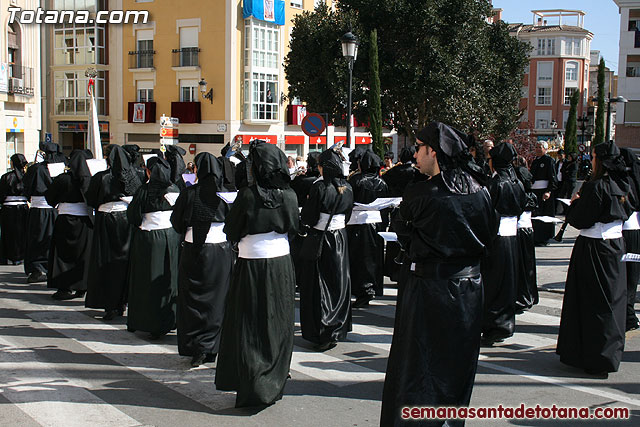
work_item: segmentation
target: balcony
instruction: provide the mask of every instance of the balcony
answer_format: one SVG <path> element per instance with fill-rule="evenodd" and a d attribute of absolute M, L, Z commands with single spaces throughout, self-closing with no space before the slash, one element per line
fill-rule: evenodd
<path fill-rule="evenodd" d="M 33 68 L 12 64 L 9 66 L 8 87 L 8 93 L 30 96 L 34 96 L 34 87 Z"/>
<path fill-rule="evenodd" d="M 179 124 L 188 123 L 201 123 L 201 102 L 171 102 L 171 117 L 175 117 L 179 119 Z"/>
<path fill-rule="evenodd" d="M 189 47 L 191 48 L 172 49 L 172 67 L 199 67 L 199 56 L 200 48 L 196 47 Z"/>
<path fill-rule="evenodd" d="M 151 50 L 143 50 L 139 51 L 129 51 L 129 69 L 154 69 L 154 56 L 157 51 Z"/>
<path fill-rule="evenodd" d="M 128 123 L 156 123 L 156 102 L 128 102 Z"/>

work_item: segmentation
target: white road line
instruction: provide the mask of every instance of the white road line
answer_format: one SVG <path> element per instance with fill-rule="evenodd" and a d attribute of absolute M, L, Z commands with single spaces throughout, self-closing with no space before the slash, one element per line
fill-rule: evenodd
<path fill-rule="evenodd" d="M 548 315 L 536 313 L 529 311 L 527 311 L 522 314 L 516 316 L 516 329 L 519 321 L 522 322 L 529 323 L 546 326 L 560 326 L 560 317 L 558 316 Z"/>

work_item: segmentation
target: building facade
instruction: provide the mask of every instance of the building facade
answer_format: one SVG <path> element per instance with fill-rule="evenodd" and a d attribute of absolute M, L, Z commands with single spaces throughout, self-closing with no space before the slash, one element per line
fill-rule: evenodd
<path fill-rule="evenodd" d="M 7 0 L 2 2 L 2 7 L 0 11 L 0 20 L 3 30 L 0 35 L 0 122 L 5 129 L 0 135 L 0 173 L 5 173 L 10 166 L 9 159 L 14 153 L 23 153 L 29 161 L 33 161 L 39 145 L 41 126 L 41 54 L 41 27 L 37 25 L 23 25 L 17 22 L 9 23 L 10 14 L 7 9 L 12 6 L 33 10 L 39 6 L 39 0 Z"/>
<path fill-rule="evenodd" d="M 530 62 L 524 78 L 520 106 L 522 113 L 520 126 L 521 131 L 532 132 L 538 139 L 561 143 L 569 112 L 571 96 L 577 91 L 581 93 L 581 101 L 578 106 L 578 117 L 582 116 L 587 110 L 590 55 L 590 43 L 594 35 L 584 28 L 585 12 L 573 10 L 533 10 L 533 24 L 510 24 L 509 28 L 512 35 L 531 44 Z"/>
<path fill-rule="evenodd" d="M 628 103 L 618 103 L 616 119 L 616 143 L 621 146 L 640 149 L 640 0 L 614 0 L 619 7 L 620 15 L 620 32 L 618 68 L 618 95 L 627 99 Z"/>

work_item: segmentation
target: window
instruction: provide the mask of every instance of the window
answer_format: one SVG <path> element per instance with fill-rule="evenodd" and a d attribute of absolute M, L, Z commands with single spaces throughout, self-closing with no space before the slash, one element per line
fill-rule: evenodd
<path fill-rule="evenodd" d="M 21 54 L 20 50 L 21 40 L 21 32 L 18 24 L 9 24 L 7 28 L 8 50 L 7 49 L 8 57 L 8 77 L 22 78 L 22 74 L 20 69 L 21 63 Z"/>
<path fill-rule="evenodd" d="M 153 86 L 153 81 L 149 80 L 142 80 L 137 82 L 137 102 L 154 102 L 153 91 L 154 91 Z"/>
<path fill-rule="evenodd" d="M 180 80 L 180 102 L 197 102 L 198 98 L 197 96 L 199 91 L 198 82 L 195 80 Z"/>
<path fill-rule="evenodd" d="M 640 124 L 640 101 L 631 101 L 631 100 L 626 103 L 622 104 L 624 109 L 624 120 L 625 124 Z"/>
<path fill-rule="evenodd" d="M 569 113 L 570 111 L 568 110 L 564 110 L 563 113 L 563 129 L 566 129 L 568 120 Z"/>
<path fill-rule="evenodd" d="M 640 62 L 628 62 L 627 64 L 626 73 L 626 77 L 640 77 Z"/>
<path fill-rule="evenodd" d="M 631 19 L 629 20 L 628 31 L 638 31 L 640 28 L 640 20 L 636 19 Z"/>
<path fill-rule="evenodd" d="M 103 25 L 93 24 L 82 25 L 80 24 L 55 24 L 54 31 L 54 65 L 64 65 L 107 64 L 107 59 L 105 55 L 105 43 L 104 38 L 105 30 Z"/>
<path fill-rule="evenodd" d="M 551 111 L 549 110 L 545 110 L 541 111 L 536 111 L 535 116 L 535 123 L 536 121 L 535 128 L 538 129 L 548 129 L 550 128 L 551 116 Z"/>
<path fill-rule="evenodd" d="M 136 30 L 137 46 L 136 45 L 137 52 L 137 56 L 136 60 L 137 64 L 137 68 L 153 68 L 153 30 Z"/>
<path fill-rule="evenodd" d="M 579 64 L 576 62 L 567 62 L 565 68 L 565 80 L 568 81 L 577 81 L 578 79 L 578 72 Z"/>
<path fill-rule="evenodd" d="M 290 6 L 294 8 L 302 9 L 303 7 L 303 1 L 301 0 L 290 0 Z"/>
<path fill-rule="evenodd" d="M 198 66 L 198 27 L 180 27 L 180 66 Z"/>
<path fill-rule="evenodd" d="M 553 79 L 553 62 L 538 62 L 537 67 L 537 77 L 538 81 L 547 81 L 551 82 Z"/>
<path fill-rule="evenodd" d="M 565 45 L 564 54 L 574 56 L 582 56 L 582 39 L 578 38 L 566 38 L 565 41 Z"/>
<path fill-rule="evenodd" d="M 244 119 L 260 121 L 264 120 L 277 122 L 279 109 L 280 40 L 280 28 L 273 24 L 248 18 L 245 22 L 245 67 L 243 91 L 244 109 Z"/>
<path fill-rule="evenodd" d="M 521 98 L 528 98 L 529 96 L 529 88 L 526 86 L 521 88 Z"/>
<path fill-rule="evenodd" d="M 565 87 L 564 104 L 565 105 L 570 105 L 571 101 L 571 98 L 573 95 L 578 89 L 574 87 L 567 87 L 566 89 Z"/>
<path fill-rule="evenodd" d="M 55 115 L 84 115 L 88 114 L 90 106 L 88 93 L 87 89 L 88 85 L 88 78 L 84 76 L 84 71 L 56 71 L 54 74 L 54 83 Z M 98 75 L 96 79 L 96 101 L 99 115 L 106 115 L 106 110 L 105 83 L 106 71 L 98 71 Z"/>
<path fill-rule="evenodd" d="M 537 98 L 536 105 L 552 105 L 552 88 L 548 87 L 539 87 L 538 90 L 538 94 Z"/>
<path fill-rule="evenodd" d="M 555 39 L 538 39 L 538 42 L 537 55 L 542 56 L 556 55 L 555 54 Z"/>

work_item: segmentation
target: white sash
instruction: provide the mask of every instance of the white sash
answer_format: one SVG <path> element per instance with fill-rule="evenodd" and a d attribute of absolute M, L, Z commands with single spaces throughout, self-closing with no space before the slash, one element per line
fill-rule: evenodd
<path fill-rule="evenodd" d="M 508 236 L 517 236 L 517 229 L 518 217 L 514 216 L 509 217 L 501 217 L 500 222 L 498 233 L 499 236 L 507 237 Z"/>
<path fill-rule="evenodd" d="M 549 181 L 547 180 L 536 180 L 532 185 L 531 189 L 547 189 L 549 185 Z"/>
<path fill-rule="evenodd" d="M 354 210 L 349 221 L 346 225 L 352 225 L 369 224 L 378 223 L 382 222 L 380 211 L 358 211 Z"/>
<path fill-rule="evenodd" d="M 289 243 L 287 235 L 273 232 L 265 233 L 244 236 L 238 244 L 239 254 L 239 258 L 250 259 L 257 259 L 274 258 L 287 255 L 289 254 Z"/>
<path fill-rule="evenodd" d="M 89 209 L 86 203 L 81 202 L 75 203 L 63 203 L 58 203 L 58 214 L 61 215 L 85 216 L 89 216 Z"/>
<path fill-rule="evenodd" d="M 22 196 L 6 196 L 3 205 L 6 206 L 15 206 L 27 204 L 27 200 L 26 197 Z"/>
<path fill-rule="evenodd" d="M 604 239 L 602 240 L 621 238 L 622 236 L 622 221 L 618 220 L 613 222 L 604 224 L 599 222 L 590 228 L 580 230 L 580 235 L 586 237 L 597 239 Z"/>
<path fill-rule="evenodd" d="M 520 216 L 518 220 L 517 227 L 518 229 L 531 228 L 532 228 L 532 224 L 531 220 L 532 216 L 532 212 L 530 211 L 524 211 Z"/>
<path fill-rule="evenodd" d="M 53 207 L 48 204 L 45 197 L 43 196 L 31 196 L 30 207 L 30 208 L 47 209 L 53 209 Z"/>
<path fill-rule="evenodd" d="M 345 228 L 345 214 L 335 214 L 331 219 L 331 221 L 327 229 L 329 231 L 333 231 Z M 330 214 L 324 213 L 320 213 L 319 220 L 317 224 L 312 227 L 318 230 L 324 231 L 330 216 Z"/>
<path fill-rule="evenodd" d="M 624 222 L 623 226 L 623 230 L 636 230 L 640 229 L 640 224 L 638 212 L 637 211 L 632 213 L 628 220 Z"/>
<path fill-rule="evenodd" d="M 141 226 L 139 228 L 144 231 L 150 231 L 167 229 L 172 227 L 170 219 L 172 211 L 157 211 L 155 212 L 149 212 L 144 214 Z"/>
<path fill-rule="evenodd" d="M 220 223 L 214 222 L 213 224 L 212 222 L 204 243 L 209 244 L 216 244 L 225 242 L 227 240 L 226 235 L 223 230 L 224 226 L 224 223 Z M 193 243 L 193 228 L 188 226 L 185 236 L 184 241 L 189 243 Z"/>
<path fill-rule="evenodd" d="M 108 213 L 115 212 L 119 212 L 126 211 L 128 207 L 128 203 L 127 203 L 123 201 L 114 201 L 110 202 L 104 203 L 98 207 L 98 211 Z"/>

